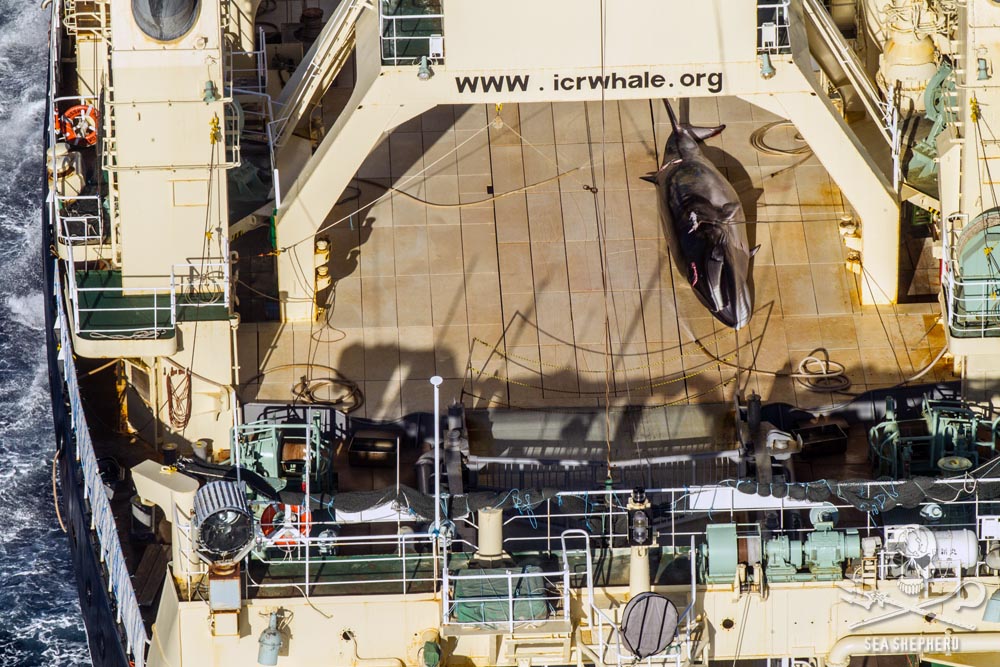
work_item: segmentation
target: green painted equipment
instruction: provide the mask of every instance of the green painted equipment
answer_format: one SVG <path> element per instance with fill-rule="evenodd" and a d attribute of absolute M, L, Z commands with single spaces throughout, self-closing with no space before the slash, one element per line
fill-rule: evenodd
<path fill-rule="evenodd" d="M 1000 240 L 1000 209 L 994 208 L 980 214 L 959 229 L 957 235 L 945 239 L 946 271 L 943 277 L 943 285 L 948 308 L 948 324 L 952 336 L 965 338 L 996 336 L 1000 335 L 1000 261 L 994 252 Z"/>
<path fill-rule="evenodd" d="M 239 464 L 266 478 L 278 491 L 287 488 L 298 491 L 304 479 L 307 462 L 310 470 L 309 480 L 312 492 L 324 492 L 332 489 L 332 449 L 327 440 L 322 437 L 318 419 L 311 424 L 301 424 L 278 423 L 268 420 L 264 420 L 241 425 L 234 429 L 234 447 L 238 448 Z"/>
<path fill-rule="evenodd" d="M 952 66 L 947 61 L 943 61 L 935 75 L 929 80 L 924 95 L 926 112 L 924 117 L 933 124 L 926 137 L 913 146 L 913 155 L 908 165 L 910 177 L 918 180 L 936 178 L 938 170 L 936 140 L 948 123 L 955 120 L 954 113 L 948 110 L 955 105 L 955 80 Z"/>
<path fill-rule="evenodd" d="M 774 582 L 809 581 L 829 581 L 842 579 L 844 565 L 847 561 L 861 557 L 861 545 L 858 531 L 854 529 L 843 531 L 833 530 L 838 512 L 832 507 L 814 507 L 810 512 L 810 519 L 816 529 L 803 541 L 792 539 L 785 535 L 778 536 L 767 541 L 765 548 L 767 580 Z M 803 568 L 809 572 L 800 572 Z"/>
<path fill-rule="evenodd" d="M 979 464 L 979 448 L 995 449 L 998 420 L 988 420 L 975 412 L 963 401 L 923 399 L 921 419 L 897 420 L 895 401 L 890 397 L 886 397 L 885 419 L 869 431 L 870 459 L 878 475 L 887 475 L 894 479 L 904 479 L 916 474 L 951 474 L 973 468 Z"/>
<path fill-rule="evenodd" d="M 713 524 L 706 527 L 706 543 L 701 544 L 699 548 L 699 557 L 702 582 L 710 584 L 732 584 L 735 580 L 738 568 L 738 548 L 736 524 Z"/>

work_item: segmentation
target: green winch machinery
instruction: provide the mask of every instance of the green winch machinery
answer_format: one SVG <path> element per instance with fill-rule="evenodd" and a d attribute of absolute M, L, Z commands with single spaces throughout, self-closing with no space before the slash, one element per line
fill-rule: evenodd
<path fill-rule="evenodd" d="M 760 553 L 760 535 L 745 539 L 748 545 L 741 554 L 736 524 L 712 524 L 706 527 L 706 542 L 699 546 L 699 561 L 700 579 L 707 584 L 732 584 L 739 574 L 741 559 L 751 566 L 763 560 L 767 580 L 773 582 L 829 581 L 843 579 L 845 564 L 862 556 L 860 535 L 856 529 L 834 530 L 837 513 L 832 506 L 814 507 L 810 512 L 810 520 L 815 529 L 802 539 L 783 534 L 772 537 L 764 543 L 763 553 Z"/>
<path fill-rule="evenodd" d="M 810 510 L 810 519 L 815 529 L 802 540 L 794 539 L 785 534 L 769 539 L 765 545 L 765 555 L 767 563 L 766 573 L 769 581 L 776 582 L 841 580 L 843 576 L 844 562 L 861 557 L 861 541 L 857 529 L 835 530 L 836 509 L 821 507 Z M 804 568 L 808 572 L 800 572 Z"/>
<path fill-rule="evenodd" d="M 916 474 L 956 474 L 974 468 L 979 464 L 979 447 L 994 450 L 998 420 L 989 420 L 976 412 L 965 401 L 923 399 L 920 419 L 901 420 L 897 418 L 895 401 L 887 396 L 884 420 L 869 431 L 870 458 L 878 475 L 887 475 L 894 479 L 905 479 Z"/>
<path fill-rule="evenodd" d="M 240 425 L 234 431 L 234 447 L 238 447 L 240 465 L 264 477 L 278 492 L 286 488 L 295 489 L 303 481 L 308 460 L 310 484 L 313 492 L 323 492 L 333 489 L 332 450 L 328 441 L 322 437 L 319 420 L 315 419 L 313 423 L 277 423 L 268 419 Z"/>

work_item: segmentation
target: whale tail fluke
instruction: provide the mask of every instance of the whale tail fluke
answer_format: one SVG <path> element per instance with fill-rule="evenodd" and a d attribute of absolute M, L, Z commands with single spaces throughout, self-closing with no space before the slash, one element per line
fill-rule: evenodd
<path fill-rule="evenodd" d="M 676 116 L 668 99 L 664 98 L 664 102 L 672 127 L 673 132 L 678 134 L 682 131 L 701 143 L 710 138 L 721 134 L 726 128 L 725 124 L 712 127 L 699 127 L 686 123 L 679 123 Z"/>

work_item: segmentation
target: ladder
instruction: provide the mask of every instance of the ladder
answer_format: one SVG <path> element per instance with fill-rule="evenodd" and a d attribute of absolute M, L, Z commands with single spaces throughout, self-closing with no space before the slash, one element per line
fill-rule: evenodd
<path fill-rule="evenodd" d="M 893 145 L 893 139 L 886 125 L 887 109 L 857 56 L 845 40 L 820 0 L 803 0 L 803 7 L 808 27 L 812 28 L 819 37 L 826 53 L 813 53 L 817 61 L 838 66 L 841 70 L 888 144 Z M 816 45 L 811 44 L 811 51 L 816 51 Z"/>
<path fill-rule="evenodd" d="M 68 34 L 77 38 L 96 38 L 109 41 L 111 32 L 110 2 L 103 0 L 65 0 L 63 23 Z"/>
<path fill-rule="evenodd" d="M 319 97 L 323 95 L 341 69 L 354 47 L 355 37 L 354 28 L 364 9 L 374 9 L 371 0 L 343 0 L 338 7 L 283 90 L 276 103 L 279 108 L 280 117 L 269 125 L 273 145 L 278 149 L 284 144 Z"/>

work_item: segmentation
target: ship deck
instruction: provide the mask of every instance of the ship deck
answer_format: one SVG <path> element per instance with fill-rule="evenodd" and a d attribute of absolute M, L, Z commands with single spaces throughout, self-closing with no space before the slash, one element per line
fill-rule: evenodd
<path fill-rule="evenodd" d="M 395 129 L 369 156 L 328 220 L 333 286 L 328 313 L 316 324 L 280 324 L 274 320 L 273 285 L 267 261 L 243 265 L 240 278 L 257 292 L 242 289 L 239 349 L 245 400 L 290 400 L 290 389 L 310 364 L 333 368 L 359 385 L 367 400 L 356 416 L 387 420 L 431 407 L 430 375 L 442 375 L 444 400 L 462 399 L 468 407 L 554 408 L 628 404 L 649 406 L 730 400 L 736 388 L 757 391 L 765 399 L 811 408 L 843 402 L 845 395 L 810 391 L 788 376 L 803 358 L 821 349 L 846 367 L 852 393 L 895 385 L 924 367 L 945 344 L 937 305 L 938 269 L 922 230 L 904 223 L 899 305 L 861 306 L 858 294 L 867 275 L 848 272 L 838 223 L 852 210 L 813 155 L 766 155 L 751 147 L 751 133 L 778 118 L 735 97 L 693 99 L 680 110 L 696 125 L 727 124 L 726 132 L 708 142 L 707 153 L 740 192 L 749 222 L 749 242 L 761 245 L 752 265 L 756 312 L 748 329 L 736 333 L 715 322 L 671 263 L 657 212 L 655 187 L 639 179 L 658 165 L 670 127 L 659 100 L 606 103 L 603 118 L 600 103 L 504 105 L 494 126 L 494 106 L 439 107 Z M 788 148 L 800 145 L 787 125 L 767 134 L 768 144 Z M 923 381 L 949 379 L 949 365 L 942 361 Z M 737 378 L 736 365 L 757 371 Z"/>

